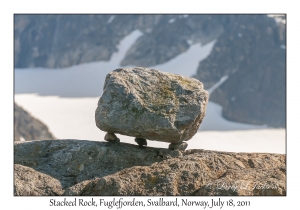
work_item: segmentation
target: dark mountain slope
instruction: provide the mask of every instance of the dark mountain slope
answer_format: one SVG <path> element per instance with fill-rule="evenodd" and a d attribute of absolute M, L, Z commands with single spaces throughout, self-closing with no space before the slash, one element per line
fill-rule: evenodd
<path fill-rule="evenodd" d="M 18 105 L 14 104 L 14 141 L 20 141 L 22 136 L 23 140 L 27 141 L 34 140 L 51 140 L 56 138 L 51 134 L 46 126 L 40 121 L 31 116 L 28 112 L 24 110 L 20 107 Z"/>

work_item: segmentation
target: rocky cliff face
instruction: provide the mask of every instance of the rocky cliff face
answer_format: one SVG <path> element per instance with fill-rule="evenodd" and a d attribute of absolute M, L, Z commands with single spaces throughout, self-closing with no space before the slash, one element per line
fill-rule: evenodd
<path fill-rule="evenodd" d="M 55 137 L 51 134 L 46 126 L 40 121 L 31 116 L 29 113 L 20 107 L 18 105 L 14 104 L 14 141 L 21 141 L 42 140 L 48 140 L 55 139 Z"/>
<path fill-rule="evenodd" d="M 15 39 L 15 67 L 19 68 L 30 67 L 47 67 L 52 68 L 65 67 L 83 63 L 105 60 L 109 60 L 113 52 L 117 52 L 117 46 L 122 38 L 137 29 L 143 32 L 144 34 L 131 49 L 127 54 L 126 58 L 122 61 L 122 65 L 126 65 L 149 66 L 163 63 L 169 60 L 188 49 L 190 44 L 199 42 L 206 43 L 218 37 L 221 32 L 220 24 L 215 25 L 214 15 L 105 15 L 15 15 L 14 25 Z"/>
<path fill-rule="evenodd" d="M 254 15 L 242 15 L 237 18 L 234 16 L 225 16 L 222 20 L 228 22 L 224 26 L 224 31 L 216 43 L 210 55 L 204 61 L 200 63 L 197 73 L 195 77 L 202 80 L 206 88 L 210 87 L 220 80 L 224 76 L 228 75 L 228 79 L 211 94 L 210 99 L 223 106 L 223 116 L 229 120 L 253 124 L 265 124 L 275 127 L 285 127 L 285 123 L 286 102 L 285 98 L 286 86 L 286 62 L 285 57 L 286 53 L 285 48 L 285 25 L 281 23 L 277 23 L 272 19 L 266 16 Z"/>
<path fill-rule="evenodd" d="M 121 39 L 137 28 L 144 34 L 140 37 L 127 53 L 120 65 L 131 65 L 148 67 L 166 62 L 188 49 L 191 44 L 200 42 L 204 44 L 213 40 L 217 40 L 210 55 L 200 63 L 197 71 L 194 77 L 203 82 L 206 89 L 211 87 L 227 74 L 228 78 L 211 96 L 211 100 L 223 105 L 223 116 L 230 120 L 247 123 L 260 124 L 266 124 L 273 127 L 285 127 L 285 117 L 286 107 L 285 95 L 286 89 L 285 78 L 286 74 L 285 45 L 286 39 L 284 23 L 276 23 L 275 19 L 264 15 L 15 15 L 15 67 L 19 68 L 32 67 L 47 67 L 51 68 L 64 67 L 94 61 L 109 60 L 113 52 L 117 52 L 117 46 Z"/>
<path fill-rule="evenodd" d="M 176 196 L 183 195 L 286 195 L 286 155 L 264 153 L 258 154 L 221 152 L 200 150 L 188 150 L 184 151 L 153 148 L 141 148 L 137 146 L 123 143 L 98 142 L 82 140 L 49 140 L 45 141 L 19 142 L 15 144 L 15 164 L 14 193 L 19 196 L 38 195 L 98 195 L 113 196 L 154 195 L 159 196 L 172 195 Z"/>

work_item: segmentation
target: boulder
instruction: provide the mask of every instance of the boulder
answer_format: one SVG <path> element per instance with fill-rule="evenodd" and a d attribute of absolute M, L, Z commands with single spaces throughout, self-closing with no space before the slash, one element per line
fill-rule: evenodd
<path fill-rule="evenodd" d="M 37 171 L 29 167 L 17 164 L 15 164 L 14 167 L 14 194 L 17 196 L 47 196 L 62 195 L 63 192 L 62 187 L 59 181 L 51 176 L 48 175 Z"/>
<path fill-rule="evenodd" d="M 41 195 L 102 196 L 163 196 L 167 195 L 182 196 L 203 195 L 208 196 L 237 195 L 243 196 L 261 195 L 286 195 L 286 155 L 282 154 L 256 153 L 240 153 L 212 151 L 197 149 L 182 151 L 147 147 L 141 150 L 138 145 L 123 143 L 116 143 L 82 140 L 46 140 L 38 141 L 14 142 L 14 158 L 15 168 L 14 175 L 15 195 L 29 196 L 34 195 Z"/>
<path fill-rule="evenodd" d="M 196 79 L 142 67 L 134 68 L 119 68 L 109 73 L 106 77 L 103 93 L 99 100 L 95 115 L 96 124 L 98 128 L 109 133 L 117 133 L 142 139 L 146 139 L 174 143 L 190 140 L 197 131 L 205 115 L 208 98 L 208 92 L 204 90 L 203 85 L 200 81 Z"/>

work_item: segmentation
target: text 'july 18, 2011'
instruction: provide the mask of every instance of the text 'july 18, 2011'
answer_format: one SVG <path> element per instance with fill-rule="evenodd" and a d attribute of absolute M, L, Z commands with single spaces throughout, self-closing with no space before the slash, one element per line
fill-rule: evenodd
<path fill-rule="evenodd" d="M 225 207 L 250 207 L 250 201 L 234 199 L 223 199 L 219 198 L 207 199 L 194 198 L 196 199 L 184 198 L 151 198 L 147 199 L 129 198 L 66 198 L 62 199 L 50 199 L 49 206 L 73 206 L 94 207 L 98 207 L 110 209 L 120 209 L 130 207 L 130 208 L 135 207 L 153 207 L 157 206 L 176 207 L 197 207 L 205 209 L 221 209 Z"/>

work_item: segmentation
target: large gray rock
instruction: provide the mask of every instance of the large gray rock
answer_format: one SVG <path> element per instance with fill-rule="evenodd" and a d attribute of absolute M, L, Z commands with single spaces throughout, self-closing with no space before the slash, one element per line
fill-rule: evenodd
<path fill-rule="evenodd" d="M 240 153 L 209 151 L 197 149 L 182 151 L 148 147 L 143 149 L 138 146 L 124 143 L 112 144 L 108 142 L 104 142 L 81 140 L 46 140 L 38 141 L 14 142 L 14 160 L 15 166 L 14 177 L 15 195 L 25 196 L 36 195 L 68 195 L 77 196 L 81 195 L 90 196 L 138 196 L 142 195 L 153 196 L 176 195 L 174 196 L 209 195 L 219 196 L 226 195 L 286 195 L 286 155 L 282 154 L 254 153 Z"/>
<path fill-rule="evenodd" d="M 104 131 L 111 133 L 117 133 L 134 137 L 173 143 L 177 143 L 191 139 L 198 129 L 205 115 L 208 98 L 208 92 L 204 90 L 203 85 L 199 80 L 174 74 L 162 72 L 157 70 L 140 67 L 134 68 L 123 68 L 117 69 L 108 74 L 105 81 L 103 94 L 100 99 L 96 111 L 95 118 L 97 127 Z"/>

